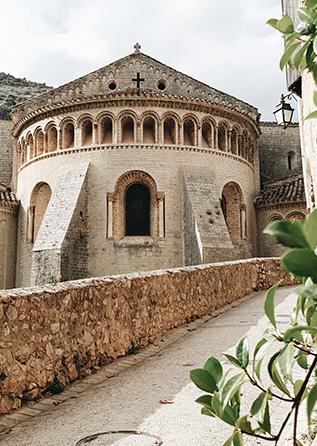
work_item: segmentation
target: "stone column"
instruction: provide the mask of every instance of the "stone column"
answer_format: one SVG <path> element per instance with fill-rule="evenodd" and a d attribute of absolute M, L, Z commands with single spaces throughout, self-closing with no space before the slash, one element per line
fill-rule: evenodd
<path fill-rule="evenodd" d="M 57 129 L 57 150 L 62 150 L 62 131 L 61 129 Z"/>
<path fill-rule="evenodd" d="M 109 238 L 113 238 L 113 206 L 114 194 L 112 193 L 108 193 L 107 196 L 107 204 L 106 202 L 107 208 L 107 231 L 106 237 Z"/>
<path fill-rule="evenodd" d="M 217 149 L 219 148 L 218 143 L 218 126 L 215 127 L 214 138 L 214 148 Z"/>
<path fill-rule="evenodd" d="M 159 209 L 159 238 L 164 238 L 165 236 L 165 196 L 164 192 L 158 192 L 157 194 Z"/>
<path fill-rule="evenodd" d="M 246 218 L 246 205 L 244 204 L 242 204 L 240 209 L 241 223 L 241 238 L 244 240 L 248 239 L 247 238 Z"/>
<path fill-rule="evenodd" d="M 92 145 L 94 145 L 99 144 L 98 132 L 98 128 L 97 123 L 94 122 L 92 128 Z"/>
<path fill-rule="evenodd" d="M 197 138 L 196 140 L 198 147 L 202 147 L 202 126 L 198 126 L 197 129 Z"/>
<path fill-rule="evenodd" d="M 233 130 L 229 129 L 227 139 L 227 152 L 231 152 L 231 135 L 232 131 Z"/>

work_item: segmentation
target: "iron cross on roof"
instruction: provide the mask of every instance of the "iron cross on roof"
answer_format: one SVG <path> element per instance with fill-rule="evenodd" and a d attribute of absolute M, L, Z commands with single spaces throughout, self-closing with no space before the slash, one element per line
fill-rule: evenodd
<path fill-rule="evenodd" d="M 140 74 L 141 73 L 137 72 L 136 78 L 133 78 L 132 81 L 137 83 L 136 84 L 137 89 L 140 89 L 141 83 L 142 82 L 146 81 L 145 80 L 145 78 L 141 78 L 140 75 Z"/>

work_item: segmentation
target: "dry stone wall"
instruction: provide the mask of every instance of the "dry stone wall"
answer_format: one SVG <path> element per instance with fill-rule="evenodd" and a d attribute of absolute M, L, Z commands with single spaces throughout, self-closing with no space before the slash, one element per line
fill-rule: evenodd
<path fill-rule="evenodd" d="M 265 289 L 283 278 L 283 284 L 291 284 L 291 279 L 282 269 L 278 259 L 254 259 L 230 262 L 101 278 L 94 278 L 62 283 L 56 285 L 0 291 L 0 413 L 4 414 L 20 407 L 23 401 L 36 398 L 45 391 L 60 387 L 81 376 L 89 373 L 93 367 L 105 364 L 128 353 L 134 347 L 142 348 L 170 329 L 212 312 L 256 290 Z"/>

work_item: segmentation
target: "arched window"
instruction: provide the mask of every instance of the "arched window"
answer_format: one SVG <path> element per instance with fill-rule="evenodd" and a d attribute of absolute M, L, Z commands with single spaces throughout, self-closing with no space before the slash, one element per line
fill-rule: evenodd
<path fill-rule="evenodd" d="M 226 127 L 222 124 L 220 124 L 218 128 L 218 148 L 223 151 L 226 151 L 227 147 L 227 131 Z"/>
<path fill-rule="evenodd" d="M 287 162 L 288 170 L 292 171 L 294 167 L 294 163 L 295 153 L 291 151 L 289 152 L 288 153 L 287 158 Z"/>
<path fill-rule="evenodd" d="M 93 132 L 92 120 L 88 118 L 82 122 L 81 130 L 82 146 L 87 146 L 92 144 L 92 130 Z"/>
<path fill-rule="evenodd" d="M 213 132 L 212 125 L 208 122 L 204 122 L 202 126 L 202 146 L 205 148 L 212 148 L 213 146 Z"/>
<path fill-rule="evenodd" d="M 241 244 L 241 240 L 246 238 L 246 211 L 245 206 L 243 202 L 243 197 L 241 189 L 239 185 L 233 182 L 230 182 L 225 185 L 222 192 L 221 205 L 222 210 L 223 214 L 233 246 L 238 246 Z"/>
<path fill-rule="evenodd" d="M 156 143 L 156 128 L 155 121 L 153 117 L 146 117 L 143 122 L 143 143 L 148 143 L 152 144 Z"/>
<path fill-rule="evenodd" d="M 31 197 L 29 210 L 28 221 L 28 241 L 34 243 L 37 237 L 40 228 L 49 202 L 51 197 L 51 190 L 50 186 L 46 183 L 40 183 L 35 186 L 32 192 Z"/>
<path fill-rule="evenodd" d="M 42 130 L 38 130 L 35 137 L 35 144 L 36 156 L 43 154 L 44 150 L 44 134 Z"/>
<path fill-rule="evenodd" d="M 28 157 L 29 160 L 33 158 L 34 154 L 34 143 L 33 136 L 31 135 L 29 135 L 27 139 L 27 143 Z"/>
<path fill-rule="evenodd" d="M 58 150 L 57 149 L 57 130 L 55 126 L 51 126 L 47 131 L 47 147 L 49 152 Z"/>
<path fill-rule="evenodd" d="M 236 129 L 234 127 L 231 132 L 231 151 L 232 153 L 237 155 L 238 153 L 238 133 Z"/>
<path fill-rule="evenodd" d="M 73 148 L 74 146 L 74 134 L 75 132 L 74 125 L 72 122 L 68 122 L 68 123 L 64 125 L 62 135 L 62 145 L 63 149 Z"/>
<path fill-rule="evenodd" d="M 125 236 L 150 236 L 150 208 L 151 196 L 148 187 L 140 183 L 135 183 L 127 188 L 125 199 Z"/>
<path fill-rule="evenodd" d="M 134 135 L 135 133 L 135 127 L 133 118 L 129 116 L 124 116 L 121 120 L 121 142 L 124 143 L 134 143 L 135 141 Z"/>
<path fill-rule="evenodd" d="M 112 139 L 113 126 L 112 119 L 109 117 L 104 117 L 100 122 L 100 144 L 112 144 Z"/>
<path fill-rule="evenodd" d="M 176 144 L 176 127 L 175 120 L 172 118 L 169 117 L 165 119 L 164 124 L 164 144 Z"/>
<path fill-rule="evenodd" d="M 196 127 L 194 121 L 191 119 L 186 119 L 183 124 L 183 134 L 184 144 L 186 145 L 195 146 L 196 144 Z"/>

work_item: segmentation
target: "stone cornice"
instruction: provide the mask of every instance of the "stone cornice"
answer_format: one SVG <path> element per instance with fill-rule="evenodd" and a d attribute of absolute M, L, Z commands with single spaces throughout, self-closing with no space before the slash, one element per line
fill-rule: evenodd
<path fill-rule="evenodd" d="M 247 166 L 255 173 L 255 168 L 246 160 L 238 156 L 231 153 L 213 149 L 206 149 L 192 146 L 170 145 L 148 144 L 118 144 L 112 145 L 96 145 L 88 147 L 65 149 L 53 152 L 46 153 L 32 159 L 21 166 L 19 170 L 19 173 L 30 165 L 41 160 L 58 156 L 66 156 L 70 154 L 99 151 L 109 151 L 126 149 L 133 150 L 147 149 L 162 150 L 185 152 L 190 152 L 201 153 L 233 159 L 238 162 Z"/>
<path fill-rule="evenodd" d="M 140 91 L 136 89 L 127 89 L 104 95 L 86 96 L 83 101 L 82 97 L 75 99 L 63 100 L 56 104 L 46 105 L 26 114 L 15 122 L 13 128 L 13 135 L 16 136 L 26 127 L 40 120 L 50 117 L 79 110 L 96 109 L 111 107 L 125 107 L 149 106 L 173 109 L 180 109 L 201 112 L 229 119 L 248 127 L 255 138 L 259 135 L 259 127 L 257 122 L 250 116 L 234 109 L 221 104 L 215 104 L 207 100 L 194 98 L 190 98 L 169 94 L 159 93 L 148 89 L 144 89 Z"/>

